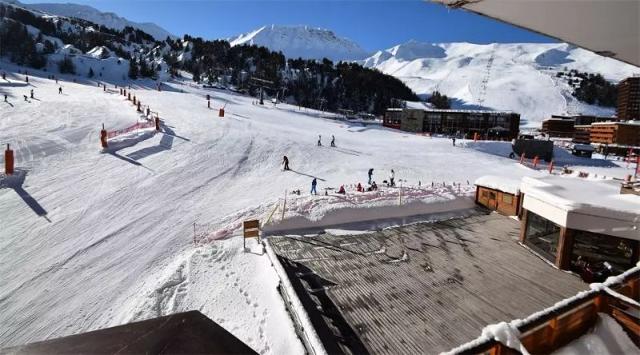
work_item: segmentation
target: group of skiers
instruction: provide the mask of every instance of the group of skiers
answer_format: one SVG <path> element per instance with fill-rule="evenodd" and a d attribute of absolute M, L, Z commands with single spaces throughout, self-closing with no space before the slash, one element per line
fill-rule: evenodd
<path fill-rule="evenodd" d="M 378 186 L 374 180 L 373 182 L 373 175 L 374 169 L 370 168 L 368 171 L 368 182 L 369 188 L 364 188 L 359 182 L 356 188 L 358 192 L 373 191 L 378 190 Z M 385 181 L 389 187 L 395 187 L 395 171 L 391 168 L 388 181 Z M 313 177 L 311 184 L 311 189 L 310 193 L 313 195 L 317 195 L 317 178 Z M 291 170 L 289 166 L 289 158 L 285 155 L 282 162 L 284 171 Z M 344 185 L 341 185 L 337 193 L 340 194 L 346 194 L 346 189 L 345 191 Z M 333 144 L 333 138 L 332 141 Z"/>
<path fill-rule="evenodd" d="M 331 135 L 331 139 L 330 144 L 331 147 L 336 147 L 335 140 L 335 136 L 333 135 Z M 321 135 L 318 135 L 318 139 L 317 144 L 318 146 L 322 146 L 322 139 Z"/>

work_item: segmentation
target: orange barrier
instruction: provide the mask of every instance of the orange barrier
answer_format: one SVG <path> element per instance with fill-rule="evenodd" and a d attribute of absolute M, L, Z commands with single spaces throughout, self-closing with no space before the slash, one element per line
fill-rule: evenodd
<path fill-rule="evenodd" d="M 5 152 L 5 174 L 8 175 L 12 175 L 14 172 L 14 155 L 13 150 L 10 149 L 10 145 L 8 143 Z"/>
<path fill-rule="evenodd" d="M 219 117 L 224 117 L 225 112 L 224 108 L 220 108 L 219 111 Z"/>

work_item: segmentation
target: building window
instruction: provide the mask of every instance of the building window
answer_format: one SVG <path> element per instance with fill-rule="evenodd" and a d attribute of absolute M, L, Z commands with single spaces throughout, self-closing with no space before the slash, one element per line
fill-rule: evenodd
<path fill-rule="evenodd" d="M 506 204 L 511 205 L 513 202 L 513 196 L 509 194 L 503 193 L 503 195 L 502 202 Z"/>
<path fill-rule="evenodd" d="M 614 274 L 619 274 L 632 267 L 637 261 L 632 259 L 634 248 L 637 248 L 637 241 L 589 232 L 576 230 L 574 236 L 574 240 L 571 261 L 573 270 L 580 273 L 584 272 L 584 268 L 587 263 L 593 265 L 599 263 L 607 262 L 611 265 Z"/>
<path fill-rule="evenodd" d="M 545 258 L 552 262 L 555 262 L 557 252 L 558 242 L 560 231 L 560 227 L 554 223 L 528 210 L 527 215 L 527 221 L 525 235 L 525 244 Z"/>

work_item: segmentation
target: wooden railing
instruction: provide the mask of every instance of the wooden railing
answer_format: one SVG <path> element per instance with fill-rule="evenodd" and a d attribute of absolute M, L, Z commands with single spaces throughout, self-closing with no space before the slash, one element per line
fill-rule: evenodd
<path fill-rule="evenodd" d="M 525 321 L 517 326 L 520 335 L 519 340 L 526 350 L 532 354 L 549 353 L 565 345 L 581 336 L 596 323 L 598 313 L 606 313 L 615 319 L 625 331 L 636 346 L 640 347 L 640 320 L 638 316 L 640 309 L 637 305 L 613 296 L 602 290 L 593 290 L 583 292 L 563 305 L 542 313 L 539 317 L 534 317 L 529 321 Z M 491 339 L 485 341 L 477 342 L 457 353 L 463 354 L 518 354 L 519 352 L 508 347 L 496 340 Z M 633 300 L 640 300 L 640 271 L 635 271 L 626 277 L 622 284 L 609 286 L 614 291 Z"/>

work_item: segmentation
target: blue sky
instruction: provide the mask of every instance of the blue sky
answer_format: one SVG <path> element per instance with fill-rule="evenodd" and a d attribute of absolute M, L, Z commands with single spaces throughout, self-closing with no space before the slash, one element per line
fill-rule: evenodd
<path fill-rule="evenodd" d="M 387 48 L 412 39 L 427 42 L 458 42 L 463 41 L 475 43 L 508 42 L 553 42 L 554 40 L 519 28 L 461 10 L 451 10 L 440 5 L 417 0 L 382 0 L 358 1 L 260 0 L 213 1 L 197 0 L 62 0 L 21 0 L 25 3 L 60 2 L 71 2 L 89 5 L 103 11 L 110 11 L 131 20 L 139 22 L 153 22 L 179 36 L 185 33 L 209 39 L 226 38 L 269 24 L 292 25 L 306 25 L 331 29 L 339 36 L 350 38 L 369 51 Z"/>

